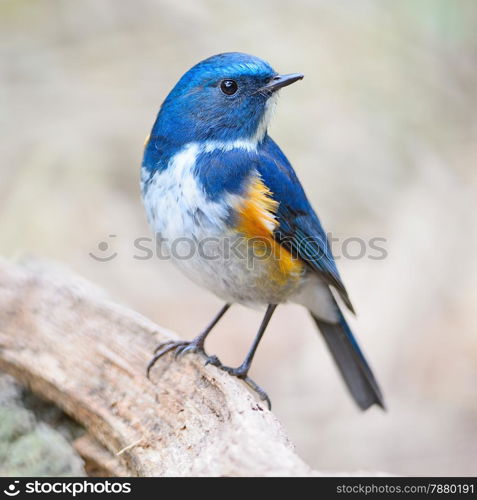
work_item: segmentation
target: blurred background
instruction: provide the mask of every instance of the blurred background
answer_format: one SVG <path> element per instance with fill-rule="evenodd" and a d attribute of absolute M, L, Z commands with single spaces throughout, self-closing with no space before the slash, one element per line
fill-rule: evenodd
<path fill-rule="evenodd" d="M 409 475 L 471 475 L 477 473 L 477 330 L 476 326 L 477 278 L 477 3 L 471 0 L 361 0 L 356 2 L 324 0 L 225 1 L 205 0 L 82 0 L 0 0 L 0 256 L 13 257 L 26 253 L 57 260 L 106 289 L 112 297 L 187 338 L 195 336 L 218 310 L 220 300 L 196 287 L 165 261 L 136 259 L 135 238 L 151 237 L 140 200 L 139 175 L 143 142 L 168 91 L 188 68 L 205 57 L 224 51 L 246 51 L 269 61 L 279 72 L 304 72 L 305 80 L 283 91 L 270 133 L 289 156 L 327 230 L 333 233 L 338 264 L 359 316 L 351 322 L 380 381 L 388 404 L 387 414 L 375 408 L 363 414 L 356 410 L 306 312 L 297 306 L 282 306 L 273 318 L 254 362 L 252 377 L 269 392 L 276 412 L 301 456 L 314 468 L 328 472 L 370 470 Z M 239 365 L 259 325 L 262 313 L 235 306 L 212 335 L 207 348 L 228 364 Z M 384 238 L 385 257 L 368 246 L 372 238 Z M 89 253 L 102 257 L 118 254 L 106 263 L 94 259 Z"/>

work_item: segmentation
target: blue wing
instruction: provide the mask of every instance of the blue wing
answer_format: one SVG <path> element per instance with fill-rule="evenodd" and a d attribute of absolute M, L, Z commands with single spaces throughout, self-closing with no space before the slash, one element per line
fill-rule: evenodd
<path fill-rule="evenodd" d="M 354 312 L 354 310 L 340 276 L 333 257 L 327 236 L 318 217 L 311 206 L 301 185 L 290 163 L 278 146 L 268 135 L 258 153 L 260 157 L 256 166 L 266 186 L 271 190 L 273 199 L 279 202 L 277 217 L 279 225 L 274 234 L 275 239 L 283 246 L 301 259 L 313 270 L 318 273 L 327 283 L 335 288 L 348 308 Z"/>
<path fill-rule="evenodd" d="M 348 308 L 354 312 L 353 308 L 336 266 L 326 234 L 318 218 L 310 204 L 302 187 L 291 165 L 276 143 L 268 135 L 256 152 L 234 149 L 226 152 L 219 150 L 207 153 L 202 152 L 196 160 L 196 173 L 207 196 L 214 201 L 219 200 L 224 192 L 241 194 L 251 174 L 258 172 L 271 193 L 273 199 L 279 203 L 276 215 L 279 224 L 273 235 L 276 241 L 307 264 L 309 268 L 318 273 L 326 283 L 335 288 Z"/>

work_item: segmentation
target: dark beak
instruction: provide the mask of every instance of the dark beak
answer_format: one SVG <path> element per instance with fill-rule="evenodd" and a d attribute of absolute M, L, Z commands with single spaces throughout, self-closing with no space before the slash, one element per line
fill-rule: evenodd
<path fill-rule="evenodd" d="M 304 78 L 303 74 L 294 73 L 296 74 L 277 75 L 271 79 L 269 83 L 263 87 L 258 90 L 262 91 L 274 92 L 295 82 Z"/>

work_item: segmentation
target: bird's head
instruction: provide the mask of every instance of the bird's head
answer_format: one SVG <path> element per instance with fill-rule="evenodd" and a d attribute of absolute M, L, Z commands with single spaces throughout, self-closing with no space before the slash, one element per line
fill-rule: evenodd
<path fill-rule="evenodd" d="M 264 138 L 279 89 L 304 77 L 300 74 L 278 75 L 268 63 L 256 57 L 241 53 L 224 53 L 209 58 L 197 64 L 184 74 L 163 103 L 152 134 L 159 139 L 164 138 L 173 143 L 180 144 L 195 141 L 205 141 L 209 140 L 227 142 L 242 141 L 251 145 L 256 144 Z"/>

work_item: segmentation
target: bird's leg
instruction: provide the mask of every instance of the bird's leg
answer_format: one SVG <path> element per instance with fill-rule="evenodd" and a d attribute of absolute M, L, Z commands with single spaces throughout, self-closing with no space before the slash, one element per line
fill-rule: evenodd
<path fill-rule="evenodd" d="M 263 400 L 267 402 L 269 409 L 271 409 L 271 403 L 267 393 L 250 378 L 247 376 L 256 351 L 260 341 L 277 306 L 276 304 L 269 304 L 254 341 L 243 363 L 238 368 L 232 368 L 221 364 L 218 358 L 207 360 L 207 364 L 211 364 L 244 381 L 251 389 L 257 393 L 261 400 Z"/>
<path fill-rule="evenodd" d="M 201 333 L 191 341 L 186 341 L 182 340 L 176 341 L 172 340 L 162 343 L 156 348 L 154 356 L 149 363 L 147 369 L 147 374 L 148 378 L 152 368 L 161 357 L 170 351 L 174 351 L 175 358 L 176 358 L 185 354 L 194 352 L 204 354 L 207 359 L 207 363 L 215 364 L 219 362 L 217 356 L 209 356 L 205 353 L 204 346 L 205 341 L 208 335 L 229 308 L 231 304 L 227 302 L 202 333 Z"/>

